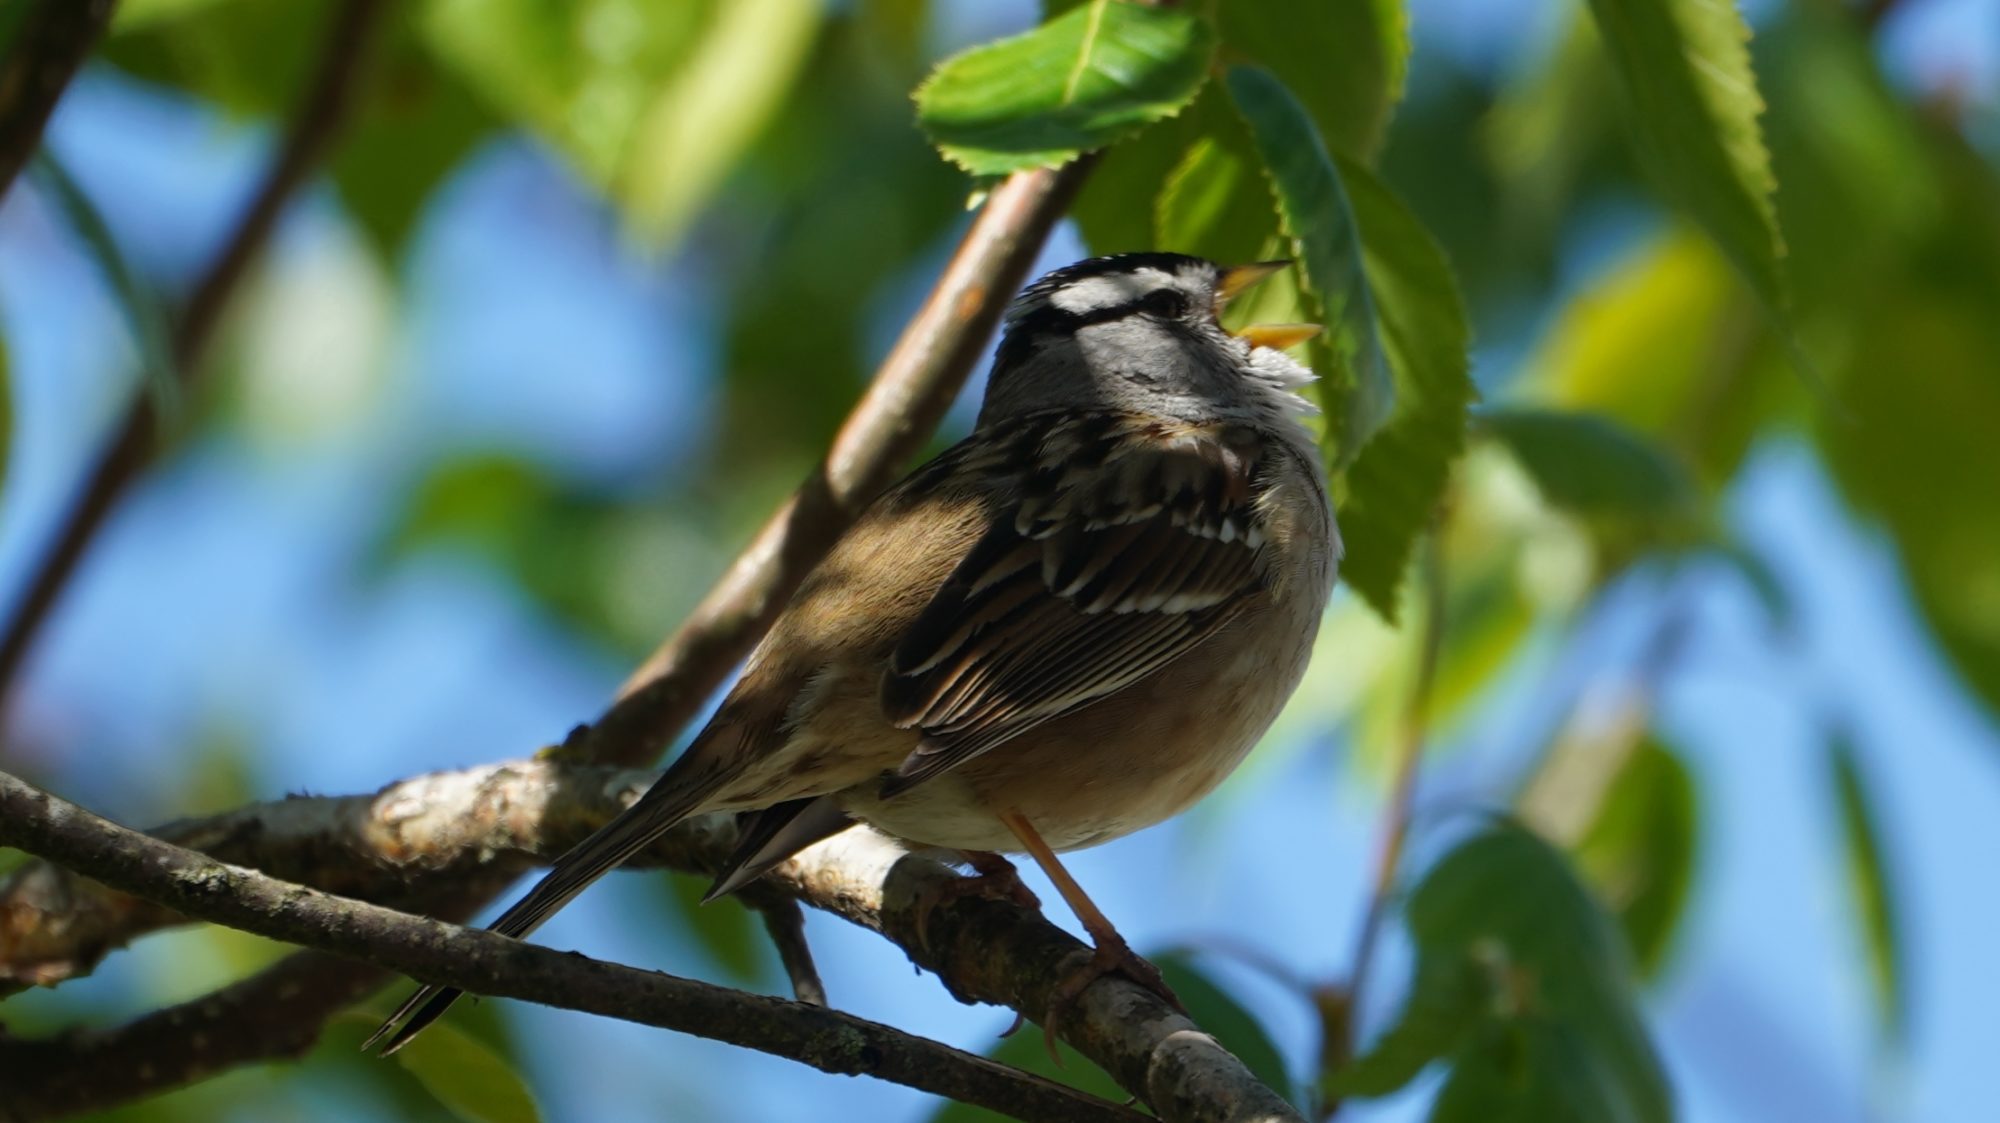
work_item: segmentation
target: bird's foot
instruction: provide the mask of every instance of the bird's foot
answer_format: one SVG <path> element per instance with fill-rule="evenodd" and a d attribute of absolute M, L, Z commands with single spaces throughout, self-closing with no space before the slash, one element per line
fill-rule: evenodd
<path fill-rule="evenodd" d="M 964 851 L 963 858 L 975 871 L 974 875 L 953 879 L 921 894 L 914 904 L 916 934 L 920 943 L 927 949 L 931 947 L 928 930 L 931 917 L 938 907 L 961 899 L 976 898 L 1011 902 L 1026 909 L 1039 911 L 1042 902 L 1022 881 L 1015 866 L 1001 855 L 980 851 Z"/>
<path fill-rule="evenodd" d="M 1059 1028 L 1062 1021 L 1069 1014 L 1084 991 L 1100 978 L 1112 974 L 1119 974 L 1156 995 L 1177 1012 L 1186 1013 L 1184 1005 L 1165 980 L 1158 968 L 1132 950 L 1115 930 L 1091 933 L 1095 944 L 1090 959 L 1067 972 L 1056 986 L 1046 1014 L 1042 1022 L 1046 1047 L 1050 1056 L 1060 1066 L 1062 1062 L 1057 1049 Z"/>

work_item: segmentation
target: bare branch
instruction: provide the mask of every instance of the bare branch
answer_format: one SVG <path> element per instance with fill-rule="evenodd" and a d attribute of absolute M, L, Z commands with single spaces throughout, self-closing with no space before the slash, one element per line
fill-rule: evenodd
<path fill-rule="evenodd" d="M 0 843 L 41 854 L 106 883 L 196 917 L 478 993 L 524 999 L 690 1033 L 787 1057 L 836 1074 L 867 1074 L 1023 1118 L 1131 1122 L 1145 1116 L 1051 1081 L 857 1017 L 818 1007 L 609 964 L 330 895 L 223 863 L 118 826 L 0 772 Z M 9 1109 L 18 1120 L 46 1119 L 55 1110 L 40 1098 L 62 1042 L 8 1043 L 0 1049 L 35 1053 L 9 1061 Z"/>
<path fill-rule="evenodd" d="M 21 19 L 13 50 L 0 63 L 0 198 L 3 198 L 40 143 L 45 126 L 61 96 L 108 26 L 115 7 L 115 0 L 43 0 Z"/>
<path fill-rule="evenodd" d="M 329 148 L 345 120 L 354 89 L 383 10 L 383 0 L 348 0 L 336 10 L 317 72 L 302 97 L 268 169 L 223 248 L 195 286 L 172 340 L 173 366 L 183 381 L 193 379 L 222 312 L 248 267 L 267 242 L 281 212 Z M 105 519 L 155 454 L 157 421 L 153 395 L 137 390 L 114 438 L 98 458 L 47 554 L 41 559 L 16 612 L 0 639 L 0 699 L 10 691 L 36 635 Z M 107 19 L 111 4 L 100 1 L 57 0 L 42 7 L 78 11 L 102 9 Z M 0 151 L 0 172 L 11 174 Z"/>
<path fill-rule="evenodd" d="M 420 777 L 367 796 L 291 799 L 167 828 L 175 837 L 205 845 L 232 862 L 251 862 L 380 899 L 419 893 L 427 882 L 463 880 L 479 869 L 510 875 L 525 856 L 552 857 L 616 812 L 648 784 L 650 774 L 540 760 Z M 789 895 L 886 935 L 963 1001 L 999 1004 L 1037 1016 L 1048 1007 L 1052 988 L 1088 949 L 1035 912 L 983 898 L 948 899 L 927 918 L 928 946 L 916 938 L 916 901 L 958 875 L 867 831 L 855 829 L 782 864 L 760 888 Z M 1145 989 L 1114 977 L 1093 984 L 1061 1028 L 1066 1039 L 1170 1120 L 1294 1119 L 1291 1109 L 1208 1036 Z M 122 882 L 109 887 L 38 865 L 0 888 L 0 961 L 18 972 L 23 963 L 81 962 L 93 948 L 124 942 L 140 930 L 90 927 L 90 916 L 182 920 L 171 908 L 148 913 L 124 903 Z M 723 815 L 681 824 L 637 862 L 710 873 L 734 845 L 733 822 Z M 46 910 L 47 901 L 89 902 L 80 914 Z M 59 885 L 24 893 L 22 885 L 60 877 Z"/>
<path fill-rule="evenodd" d="M 803 912 L 796 900 L 782 897 L 753 904 L 762 917 L 766 930 L 780 954 L 781 961 L 791 982 L 795 1000 L 818 1006 L 828 1006 L 824 985 L 817 971 L 805 933 Z"/>

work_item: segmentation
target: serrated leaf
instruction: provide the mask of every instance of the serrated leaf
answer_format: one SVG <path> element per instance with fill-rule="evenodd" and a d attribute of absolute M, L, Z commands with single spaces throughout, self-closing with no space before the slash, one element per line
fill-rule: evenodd
<path fill-rule="evenodd" d="M 1231 55 L 1245 57 L 1273 73 L 1307 107 L 1330 149 L 1366 161 L 1380 146 L 1393 107 L 1402 95 L 1410 47 L 1407 12 L 1399 0 L 1342 0 L 1336 3 L 1292 4 L 1235 0 L 1219 6 L 1218 34 Z"/>
<path fill-rule="evenodd" d="M 1232 99 L 1244 119 L 1271 183 L 1283 233 L 1289 239 L 1309 297 L 1317 307 L 1315 321 L 1327 327 L 1328 339 L 1314 341 L 1315 366 L 1322 370 L 1319 392 L 1332 445 L 1330 459 L 1337 468 L 1347 466 L 1387 419 L 1394 404 L 1394 384 L 1377 335 L 1375 311 L 1365 276 L 1360 233 L 1340 174 L 1307 113 L 1292 94 L 1269 72 L 1251 66 L 1232 66 L 1224 79 Z"/>
<path fill-rule="evenodd" d="M 1144 205 L 1156 199 L 1164 184 L 1200 132 L 1194 125 L 1203 105 L 1212 95 L 1205 92 L 1191 110 L 1153 125 L 1104 151 L 1068 211 L 1089 251 L 1097 255 L 1155 249 L 1155 205 Z"/>
<path fill-rule="evenodd" d="M 1770 310 L 1782 313 L 1787 304 L 1781 265 L 1783 246 L 1772 198 L 1776 184 L 1757 119 L 1763 108 L 1747 46 L 1750 31 L 1730 0 L 1590 0 L 1590 6 L 1629 109 L 1627 124 L 1645 162 L 1680 207 L 1706 230 Z"/>
<path fill-rule="evenodd" d="M 1638 1016 L 1629 956 L 1611 921 L 1555 849 L 1523 828 L 1496 822 L 1462 842 L 1430 868 L 1410 898 L 1405 917 L 1417 953 L 1411 995 L 1398 1022 L 1353 1068 L 1361 1077 L 1333 1077 L 1334 1088 L 1346 1079 L 1378 1093 L 1423 1069 L 1427 1050 L 1453 1067 L 1432 1119 L 1466 1120 L 1473 1100 L 1488 1120 L 1570 1119 L 1664 1123 L 1671 1118 L 1671 1098 L 1660 1063 Z M 1468 1020 L 1454 1033 L 1449 1018 L 1451 1011 L 1470 1012 Z M 1461 990 L 1471 984 L 1478 999 L 1468 1004 Z"/>
<path fill-rule="evenodd" d="M 1664 519 L 1686 512 L 1695 493 L 1682 468 L 1659 447 L 1602 415 L 1526 408 L 1505 408 L 1481 412 L 1477 424 L 1509 450 L 1548 503 L 1580 515 Z"/>
<path fill-rule="evenodd" d="M 435 1024 L 394 1054 L 394 1060 L 410 1073 L 453 1115 L 466 1123 L 538 1123 L 542 1115 L 531 1091 L 507 1060 L 489 1046 L 454 1026 L 448 1019 Z"/>
<path fill-rule="evenodd" d="M 1607 903 L 1614 909 L 1642 972 L 1655 975 L 1663 965 L 1691 886 L 1699 821 L 1694 783 L 1680 757 L 1658 741 L 1648 737 L 1632 749 L 1605 793 L 1593 821 L 1576 845 L 1576 860 Z"/>
<path fill-rule="evenodd" d="M 967 50 L 943 62 L 917 90 L 918 124 L 946 157 L 975 175 L 996 175 L 1029 168 L 1058 165 L 1175 114 L 1192 102 L 1205 79 L 1215 40 L 1206 23 L 1187 6 L 1166 8 L 1109 0 L 1094 0 L 1021 35 Z"/>
<path fill-rule="evenodd" d="M 1339 167 L 1359 225 L 1366 277 L 1395 383 L 1395 412 L 1349 467 L 1340 517 L 1346 549 L 1341 578 L 1387 620 L 1396 619 L 1398 591 L 1416 545 L 1446 493 L 1452 468 L 1464 451 L 1468 411 L 1477 394 L 1469 373 L 1470 329 L 1451 265 L 1420 220 L 1383 184 L 1358 163 L 1342 159 Z"/>
<path fill-rule="evenodd" d="M 1828 760 L 1837 805 L 1851 902 L 1866 954 L 1869 977 L 1886 1036 L 1900 1042 L 1907 1026 L 1907 1003 L 1897 902 L 1883 848 L 1880 816 L 1861 767 L 1856 746 L 1844 729 L 1829 739 Z"/>
<path fill-rule="evenodd" d="M 1192 1020 L 1246 1065 L 1259 1081 L 1291 1100 L 1295 1086 L 1281 1054 L 1260 1021 L 1200 969 L 1186 953 L 1170 952 L 1151 957 L 1170 987 L 1183 1002 Z"/>

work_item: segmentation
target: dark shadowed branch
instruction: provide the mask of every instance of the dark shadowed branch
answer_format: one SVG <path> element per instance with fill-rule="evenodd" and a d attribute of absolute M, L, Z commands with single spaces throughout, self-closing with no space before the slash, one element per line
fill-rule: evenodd
<path fill-rule="evenodd" d="M 0 62 L 0 199 L 4 197 L 40 143 L 46 124 L 61 96 L 109 24 L 115 5 L 114 0 L 40 0 L 22 18 L 13 48 Z"/>
<path fill-rule="evenodd" d="M 284 209 L 328 151 L 345 120 L 384 8 L 384 0 L 347 0 L 336 9 L 317 68 L 281 138 L 276 152 L 224 245 L 195 286 L 170 342 L 174 369 L 184 381 L 195 375 L 222 313 L 248 269 L 266 244 Z M 157 452 L 158 428 L 154 396 L 139 389 L 109 444 L 96 460 L 46 554 L 39 560 L 19 605 L 0 639 L 0 700 L 10 692 L 41 627 L 108 515 Z M 58 0 L 43 7 L 109 10 L 110 5 L 80 0 Z"/>

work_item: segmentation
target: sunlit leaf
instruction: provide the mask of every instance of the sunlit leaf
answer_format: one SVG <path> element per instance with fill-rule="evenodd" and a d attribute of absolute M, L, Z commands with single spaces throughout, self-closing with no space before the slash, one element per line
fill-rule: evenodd
<path fill-rule="evenodd" d="M 1576 846 L 1576 861 L 1617 916 L 1642 971 L 1651 976 L 1662 968 L 1687 900 L 1694 867 L 1699 819 L 1694 784 L 1679 756 L 1649 737 L 1631 749 L 1603 797 L 1594 820 Z"/>
<path fill-rule="evenodd" d="M 1433 1120 L 1560 1120 L 1664 1123 L 1671 1118 L 1671 1098 L 1660 1063 L 1638 1016 L 1629 956 L 1612 923 L 1560 854 L 1536 836 L 1515 826 L 1495 823 L 1462 842 L 1433 866 L 1410 897 L 1405 918 L 1417 952 L 1411 994 L 1397 1023 L 1344 1074 L 1332 1074 L 1328 1088 L 1338 1094 L 1386 1094 L 1410 1080 L 1432 1060 L 1447 1061 L 1451 1069 L 1432 1115 Z"/>
<path fill-rule="evenodd" d="M 1468 408 L 1477 395 L 1469 374 L 1469 329 L 1452 268 L 1423 225 L 1390 190 L 1357 163 L 1342 160 L 1341 171 L 1360 229 L 1366 278 L 1395 385 L 1394 413 L 1348 468 L 1340 518 L 1346 549 L 1341 578 L 1386 619 L 1396 619 L 1398 591 L 1419 538 L 1431 523 L 1465 444 Z"/>
<path fill-rule="evenodd" d="M 1241 120 L 1220 104 L 1220 98 L 1205 97 L 1189 114 L 1200 127 L 1200 137 L 1185 150 L 1170 172 L 1160 179 L 1155 203 L 1153 248 L 1191 254 L 1229 265 L 1262 259 L 1279 234 L 1277 213 L 1256 152 Z"/>
<path fill-rule="evenodd" d="M 1783 247 L 1772 199 L 1776 185 L 1757 120 L 1763 106 L 1747 47 L 1749 31 L 1731 0 L 1589 0 L 1600 35 L 1627 99 L 1627 125 L 1651 171 L 1683 209 L 1702 225 L 1769 308 L 1779 312 L 1787 306 L 1781 266 Z"/>
<path fill-rule="evenodd" d="M 1185 1005 L 1191 1019 L 1237 1057 L 1266 1086 L 1291 1099 L 1294 1085 L 1281 1054 L 1258 1018 L 1215 982 L 1185 953 L 1171 952 L 1151 957 L 1170 987 Z"/>
<path fill-rule="evenodd" d="M 1401 97 L 1410 47 L 1407 12 L 1399 0 L 1342 0 L 1332 3 L 1298 4 L 1253 0 L 1233 0 L 1218 7 L 1218 32 L 1226 50 L 1254 62 L 1273 73 L 1309 111 L 1330 149 L 1360 159 L 1370 158 L 1381 143 L 1393 105 Z"/>
<path fill-rule="evenodd" d="M 436 1023 L 393 1055 L 395 1061 L 417 1078 L 454 1117 L 467 1123 L 536 1123 L 542 1118 L 538 1105 L 524 1080 L 500 1054 L 445 1019 Z"/>
<path fill-rule="evenodd" d="M 115 9 L 112 30 L 115 34 L 181 18 L 221 4 L 242 2 L 242 0 L 123 0 Z"/>
<path fill-rule="evenodd" d="M 1693 500 L 1693 489 L 1681 468 L 1660 449 L 1602 415 L 1521 408 L 1485 410 L 1477 420 L 1482 431 L 1492 434 L 1512 453 L 1550 504 L 1583 515 L 1660 519 L 1683 513 Z"/>
<path fill-rule="evenodd" d="M 1852 904 L 1866 951 L 1868 973 L 1884 1028 L 1890 1039 L 1900 1041 L 1907 1027 L 1908 1003 L 1898 902 L 1885 853 L 1881 816 L 1872 790 L 1863 772 L 1856 747 L 1843 729 L 1830 739 L 1828 751 Z"/>
<path fill-rule="evenodd" d="M 1337 168 L 1304 108 L 1269 71 L 1238 65 L 1227 72 L 1226 85 L 1251 134 L 1273 190 L 1283 230 L 1318 311 L 1313 320 L 1326 326 L 1330 340 L 1315 342 L 1313 353 L 1323 378 L 1318 385 L 1332 443 L 1330 460 L 1337 466 L 1347 466 L 1387 420 L 1395 402 L 1395 386 L 1377 334 L 1376 313 L 1366 280 L 1360 231 Z"/>
<path fill-rule="evenodd" d="M 1103 152 L 1068 212 L 1089 250 L 1096 255 L 1161 248 L 1155 244 L 1157 197 L 1200 133 L 1195 124 L 1213 93 L 1205 91 L 1191 110 L 1151 126 Z"/>
<path fill-rule="evenodd" d="M 1205 80 L 1214 35 L 1189 5 L 1166 8 L 1109 0 L 1093 0 L 1027 33 L 970 49 L 945 61 L 917 91 L 918 124 L 948 158 L 973 174 L 988 175 L 1062 163 L 1085 151 L 1101 147 L 1182 110 L 1191 102 Z"/>

